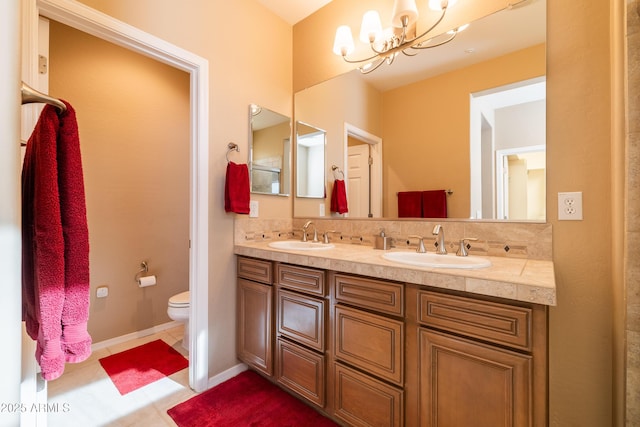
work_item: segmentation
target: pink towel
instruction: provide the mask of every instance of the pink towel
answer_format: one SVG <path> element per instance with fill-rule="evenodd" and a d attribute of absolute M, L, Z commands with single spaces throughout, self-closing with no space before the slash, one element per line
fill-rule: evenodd
<path fill-rule="evenodd" d="M 422 192 L 422 200 L 423 218 L 447 218 L 447 194 L 445 190 L 431 190 Z"/>
<path fill-rule="evenodd" d="M 411 191 L 407 192 L 398 192 L 398 217 L 402 218 L 405 217 L 409 217 L 418 218 L 422 217 L 422 192 L 418 191 Z"/>
<path fill-rule="evenodd" d="M 330 208 L 331 212 L 336 212 L 340 214 L 348 213 L 348 208 L 347 199 L 346 188 L 344 180 L 336 179 L 333 188 L 331 196 Z"/>
<path fill-rule="evenodd" d="M 90 346 L 91 340 L 86 330 L 89 301 L 88 238 L 84 200 L 84 192 L 75 114 L 71 106 L 65 103 L 68 111 L 58 116 L 55 107 L 46 105 L 27 144 L 22 175 L 23 292 L 23 315 L 28 333 L 37 343 L 36 356 L 45 380 L 57 379 L 63 372 L 65 362 L 78 362 L 87 358 L 91 352 Z"/>
<path fill-rule="evenodd" d="M 241 214 L 248 214 L 250 210 L 250 191 L 248 167 L 246 164 L 237 164 L 233 162 L 228 162 L 226 171 L 225 190 L 225 212 L 233 212 Z"/>

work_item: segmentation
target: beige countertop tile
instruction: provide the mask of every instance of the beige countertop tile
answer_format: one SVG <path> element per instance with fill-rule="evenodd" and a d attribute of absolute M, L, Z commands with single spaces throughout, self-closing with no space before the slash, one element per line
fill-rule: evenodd
<path fill-rule="evenodd" d="M 275 261 L 313 267 L 429 286 L 458 290 L 467 292 L 547 305 L 556 305 L 556 289 L 553 261 L 534 260 L 498 257 L 482 257 L 490 260 L 492 265 L 486 268 L 472 269 L 431 268 L 402 264 L 384 259 L 382 255 L 387 251 L 376 250 L 369 246 L 336 243 L 334 248 L 323 250 L 284 250 L 271 248 L 268 241 L 235 244 L 235 254 Z M 407 251 L 400 249 L 392 249 L 392 251 Z"/>

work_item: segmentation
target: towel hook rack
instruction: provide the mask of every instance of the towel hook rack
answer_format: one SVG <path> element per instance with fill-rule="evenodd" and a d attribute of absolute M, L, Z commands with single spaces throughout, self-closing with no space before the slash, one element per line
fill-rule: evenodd
<path fill-rule="evenodd" d="M 61 112 L 66 112 L 66 105 L 60 100 L 49 96 L 34 89 L 23 82 L 22 83 L 21 88 L 21 92 L 22 104 L 35 103 L 44 103 L 49 104 L 54 106 Z"/>
<path fill-rule="evenodd" d="M 232 151 L 240 152 L 239 148 L 237 144 L 232 142 L 229 142 L 228 144 L 228 148 L 225 158 L 226 156 L 227 164 L 229 161 L 229 153 Z"/>
<path fill-rule="evenodd" d="M 336 173 L 340 173 L 342 175 L 342 179 L 344 179 L 344 172 L 336 165 L 332 165 L 332 169 L 331 167 L 335 179 L 338 179 L 336 175 Z"/>

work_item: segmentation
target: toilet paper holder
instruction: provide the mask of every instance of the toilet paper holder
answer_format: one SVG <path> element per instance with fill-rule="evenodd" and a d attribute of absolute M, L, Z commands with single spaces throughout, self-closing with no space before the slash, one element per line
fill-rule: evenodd
<path fill-rule="evenodd" d="M 134 277 L 134 281 L 138 284 L 141 277 L 141 276 L 149 271 L 148 265 L 146 261 L 142 261 L 140 265 L 141 268 L 140 269 L 136 274 Z"/>

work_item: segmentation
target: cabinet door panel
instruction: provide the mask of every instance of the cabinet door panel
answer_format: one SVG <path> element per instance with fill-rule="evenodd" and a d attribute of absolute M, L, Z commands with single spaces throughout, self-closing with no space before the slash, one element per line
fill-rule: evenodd
<path fill-rule="evenodd" d="M 339 364 L 335 364 L 335 383 L 335 416 L 353 426 L 380 426 L 399 427 L 404 425 L 403 405 L 404 391 Z"/>
<path fill-rule="evenodd" d="M 335 306 L 335 352 L 336 358 L 399 385 L 403 384 L 404 348 L 404 323 L 399 321 L 341 306 Z"/>
<path fill-rule="evenodd" d="M 531 369 L 531 357 L 513 352 L 425 329 L 419 328 L 420 370 L 420 425 L 431 427 L 470 426 L 478 427 L 515 426 L 530 426 L 532 422 L 532 413 L 530 399 L 532 390 Z"/>
<path fill-rule="evenodd" d="M 272 344 L 273 337 L 272 320 L 272 287 L 243 279 L 238 279 L 237 290 L 237 313 L 238 319 L 237 332 L 237 350 L 238 358 L 256 369 L 268 375 L 272 375 L 273 371 L 272 357 L 273 353 Z"/>
<path fill-rule="evenodd" d="M 278 288 L 277 295 L 277 323 L 278 333 L 319 351 L 324 351 L 325 347 L 325 301 L 301 295 Z"/>
<path fill-rule="evenodd" d="M 321 407 L 325 406 L 325 357 L 282 339 L 278 338 L 277 343 L 277 367 L 276 378 L 278 382 L 315 404 Z"/>

